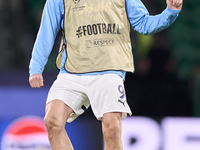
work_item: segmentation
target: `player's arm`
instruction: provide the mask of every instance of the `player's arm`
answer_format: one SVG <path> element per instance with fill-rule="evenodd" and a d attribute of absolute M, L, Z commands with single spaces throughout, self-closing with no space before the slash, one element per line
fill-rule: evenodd
<path fill-rule="evenodd" d="M 40 26 L 35 43 L 33 49 L 32 56 L 29 67 L 29 72 L 30 76 L 29 81 L 31 87 L 35 87 L 39 88 L 39 87 L 43 86 L 43 80 L 42 73 L 46 64 L 48 60 L 48 56 L 49 56 L 52 50 L 54 43 L 56 37 L 60 29 L 61 20 L 62 16 L 61 9 L 61 5 L 63 8 L 63 4 L 62 0 L 47 0 L 45 4 L 43 12 Z"/>
<path fill-rule="evenodd" d="M 165 29 L 173 23 L 176 19 L 182 7 L 182 0 L 166 0 L 167 4 L 167 8 L 160 14 L 153 16 L 149 15 L 149 13 L 146 8 L 140 0 L 126 0 L 126 6 L 128 18 L 130 22 L 132 28 L 140 33 L 145 34 L 151 34 L 156 33 Z"/>

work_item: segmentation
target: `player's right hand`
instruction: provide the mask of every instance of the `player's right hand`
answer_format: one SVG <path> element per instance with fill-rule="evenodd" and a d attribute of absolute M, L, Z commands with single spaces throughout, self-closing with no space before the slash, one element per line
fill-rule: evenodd
<path fill-rule="evenodd" d="M 31 76 L 30 75 L 29 80 L 30 86 L 33 88 L 39 88 L 43 86 L 44 86 L 43 80 L 43 76 L 40 74 L 35 74 Z"/>

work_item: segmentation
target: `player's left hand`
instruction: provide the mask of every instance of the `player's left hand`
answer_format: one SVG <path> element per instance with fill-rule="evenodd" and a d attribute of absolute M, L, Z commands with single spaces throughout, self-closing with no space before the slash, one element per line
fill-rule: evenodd
<path fill-rule="evenodd" d="M 166 0 L 166 1 L 168 8 L 175 10 L 181 10 L 182 9 L 183 1 L 184 0 Z"/>

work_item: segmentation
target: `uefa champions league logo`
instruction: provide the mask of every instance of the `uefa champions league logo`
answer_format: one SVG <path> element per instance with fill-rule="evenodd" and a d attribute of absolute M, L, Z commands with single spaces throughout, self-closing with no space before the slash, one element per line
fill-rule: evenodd
<path fill-rule="evenodd" d="M 80 11 L 84 10 L 86 6 L 84 5 L 86 4 L 81 5 L 83 4 L 80 4 L 80 0 L 73 0 L 73 4 L 74 3 L 72 8 L 70 9 L 73 11 Z"/>
<path fill-rule="evenodd" d="M 74 4 L 78 4 L 80 1 L 81 0 L 73 0 Z"/>

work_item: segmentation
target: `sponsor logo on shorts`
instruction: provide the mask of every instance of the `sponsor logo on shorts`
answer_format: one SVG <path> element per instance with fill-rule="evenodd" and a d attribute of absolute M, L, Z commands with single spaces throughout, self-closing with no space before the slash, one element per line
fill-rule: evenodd
<path fill-rule="evenodd" d="M 125 108 L 125 104 L 126 100 L 124 102 L 120 100 L 117 101 L 121 103 L 124 105 Z"/>

